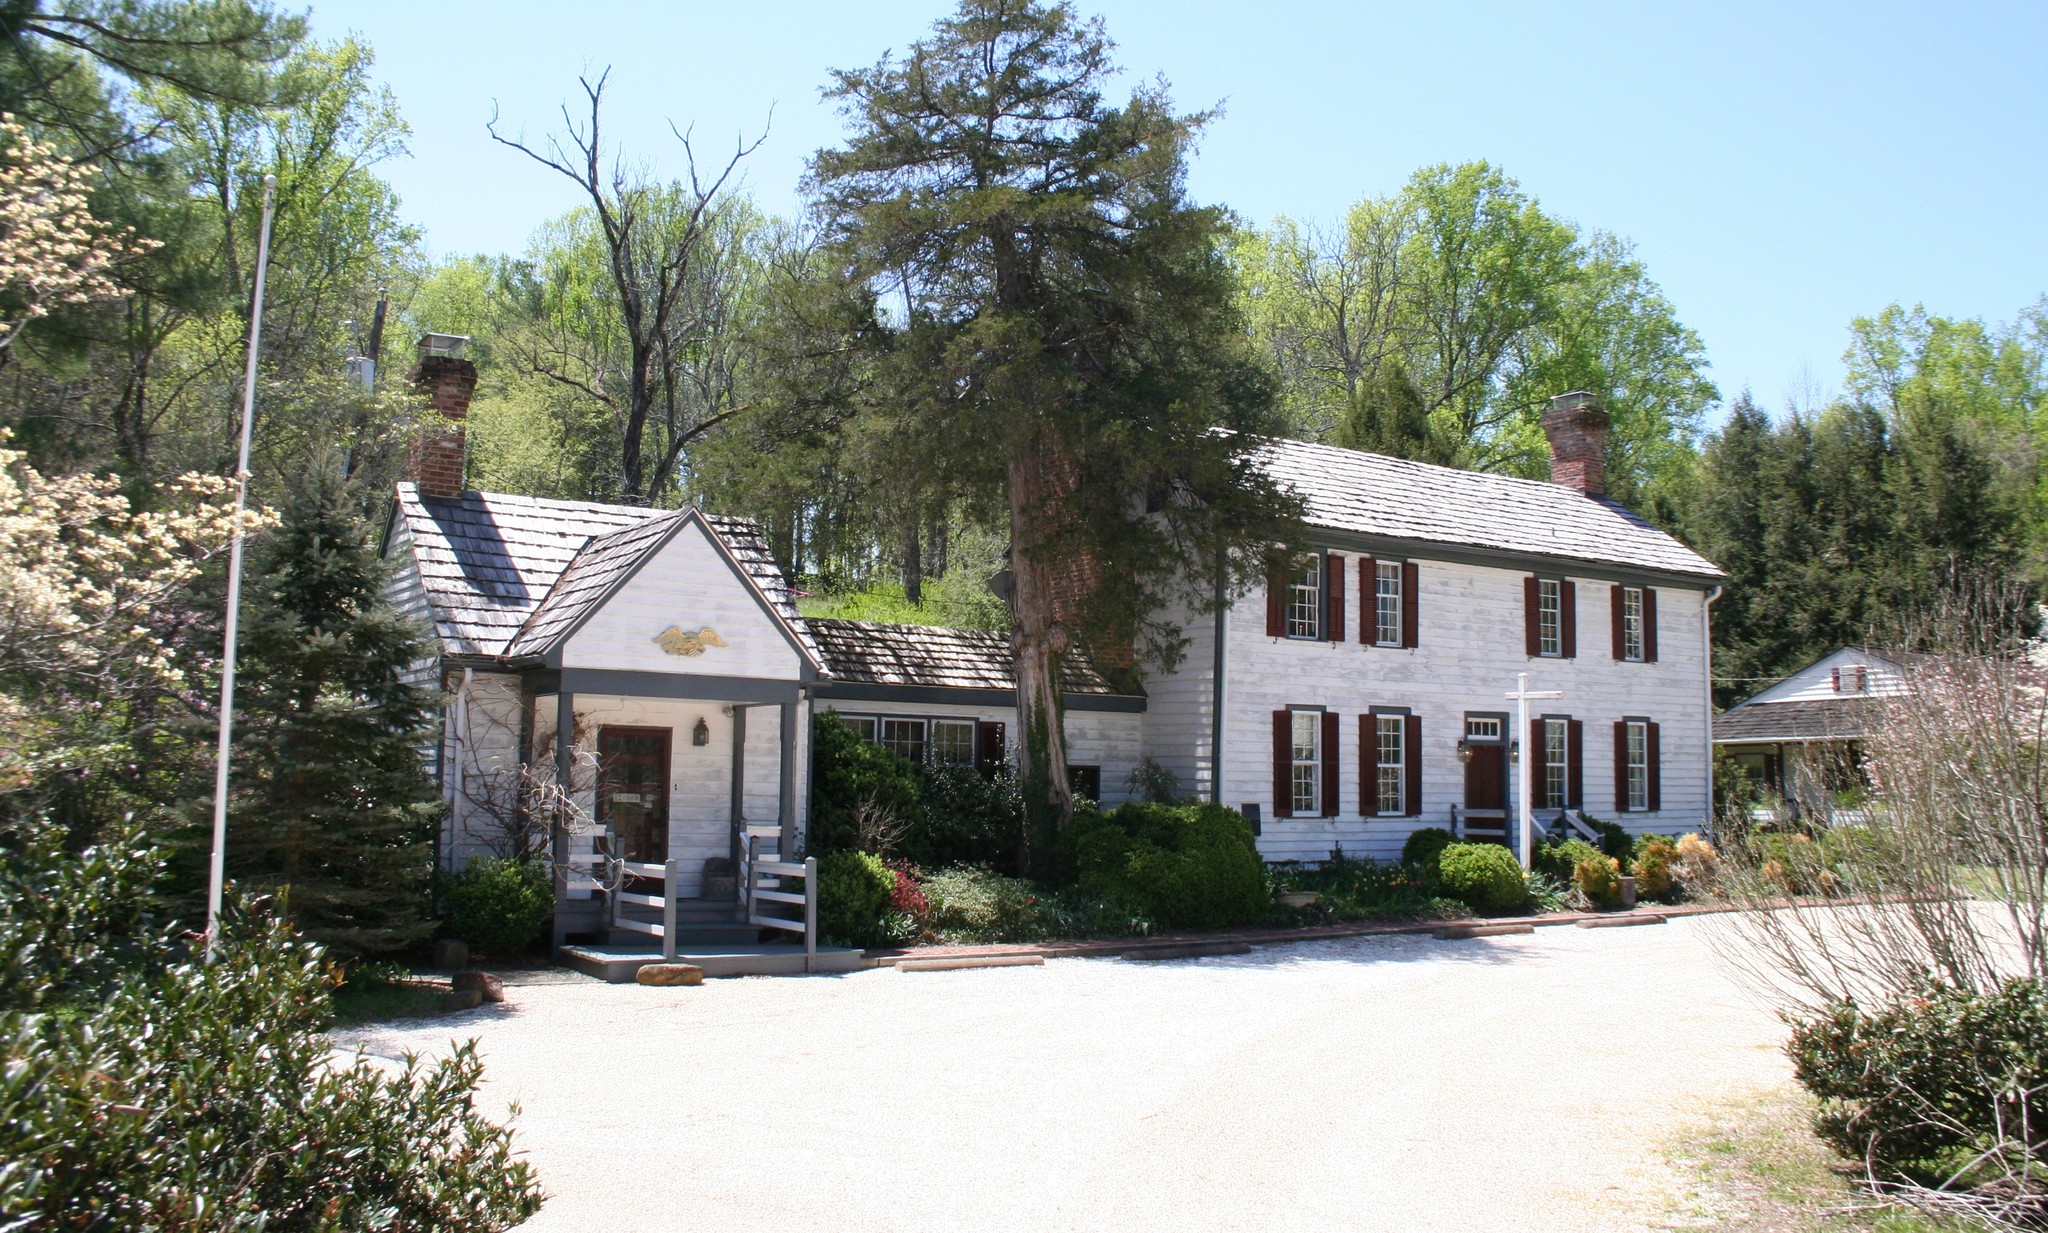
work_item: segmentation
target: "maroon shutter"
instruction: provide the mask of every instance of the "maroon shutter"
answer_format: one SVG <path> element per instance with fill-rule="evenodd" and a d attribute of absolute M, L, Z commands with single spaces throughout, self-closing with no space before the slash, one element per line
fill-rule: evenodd
<path fill-rule="evenodd" d="M 1525 579 L 1525 632 L 1526 654 L 1532 658 L 1541 656 L 1540 623 L 1540 583 L 1538 577 L 1530 576 Z"/>
<path fill-rule="evenodd" d="M 1325 594 L 1328 607 L 1326 626 L 1327 641 L 1340 642 L 1345 641 L 1345 571 L 1343 558 L 1333 554 L 1327 557 L 1327 570 Z"/>
<path fill-rule="evenodd" d="M 1560 605 L 1561 653 L 1564 658 L 1576 658 L 1576 618 L 1575 587 L 1571 581 L 1562 581 L 1560 585 Z"/>
<path fill-rule="evenodd" d="M 1617 661 L 1625 660 L 1626 656 L 1625 623 L 1625 598 L 1626 588 L 1617 584 L 1611 587 L 1611 608 L 1612 658 Z"/>
<path fill-rule="evenodd" d="M 1583 721 L 1567 720 L 1567 749 L 1568 765 L 1567 788 L 1567 806 L 1574 809 L 1583 808 Z"/>
<path fill-rule="evenodd" d="M 1545 722 L 1539 718 L 1531 721 L 1528 745 L 1523 750 L 1523 757 L 1533 759 L 1530 763 L 1531 777 L 1531 808 L 1547 807 L 1547 785 L 1546 780 Z"/>
<path fill-rule="evenodd" d="M 1413 561 L 1402 564 L 1403 640 L 1403 646 L 1412 649 L 1418 647 L 1419 621 L 1419 566 Z"/>
<path fill-rule="evenodd" d="M 1285 710 L 1273 711 L 1274 790 L 1274 816 L 1279 817 L 1292 817 L 1291 771 L 1292 767 L 1292 730 L 1291 713 Z"/>
<path fill-rule="evenodd" d="M 1407 807 L 1406 812 L 1407 816 L 1419 816 L 1422 811 L 1422 783 L 1421 720 L 1418 715 L 1411 714 L 1406 717 L 1404 748 Z"/>
<path fill-rule="evenodd" d="M 1284 575 L 1276 569 L 1269 576 L 1267 593 L 1266 632 L 1269 637 L 1281 637 L 1285 635 L 1284 611 Z"/>
<path fill-rule="evenodd" d="M 1660 725 L 1654 722 L 1646 725 L 1648 809 L 1653 812 L 1661 810 L 1661 748 Z"/>
<path fill-rule="evenodd" d="M 1615 744 L 1615 760 L 1616 812 L 1625 812 L 1629 811 L 1628 776 L 1628 725 L 1626 721 L 1617 721 L 1614 726 Z"/>
<path fill-rule="evenodd" d="M 1656 662 L 1658 658 L 1656 591 L 1646 587 L 1642 591 L 1642 617 L 1643 657 L 1645 662 Z"/>
<path fill-rule="evenodd" d="M 1376 589 L 1377 577 L 1376 561 L 1370 557 L 1362 557 L 1358 559 L 1360 596 L 1360 642 L 1368 648 L 1378 642 Z"/>
<path fill-rule="evenodd" d="M 1340 718 L 1335 712 L 1325 712 L 1322 717 L 1322 739 L 1321 744 L 1322 766 L 1322 817 L 1335 817 L 1339 814 L 1340 792 Z"/>

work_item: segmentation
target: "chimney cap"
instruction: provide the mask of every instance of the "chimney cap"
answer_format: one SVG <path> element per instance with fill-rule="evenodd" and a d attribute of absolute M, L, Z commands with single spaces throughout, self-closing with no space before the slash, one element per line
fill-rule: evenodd
<path fill-rule="evenodd" d="M 470 340 L 470 336 L 436 333 L 430 332 L 423 335 L 418 344 L 418 352 L 421 357 L 438 356 L 453 358 L 462 358 L 466 345 Z"/>
<path fill-rule="evenodd" d="M 1550 400 L 1551 411 L 1558 413 L 1567 413 L 1584 410 L 1601 411 L 1598 396 L 1588 391 L 1579 390 L 1553 396 Z"/>

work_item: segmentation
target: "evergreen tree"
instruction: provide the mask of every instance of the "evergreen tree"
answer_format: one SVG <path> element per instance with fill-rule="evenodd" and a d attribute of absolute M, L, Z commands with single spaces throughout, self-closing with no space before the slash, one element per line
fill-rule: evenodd
<path fill-rule="evenodd" d="M 418 749 L 429 730 L 431 694 L 407 681 L 407 670 L 426 654 L 420 632 L 391 608 L 384 595 L 387 573 L 337 466 L 318 467 L 284 505 L 281 525 L 258 551 L 246 589 L 228 849 L 229 875 L 246 890 L 282 892 L 298 929 L 343 955 L 387 954 L 423 939 L 432 930 L 426 907 L 439 798 Z"/>

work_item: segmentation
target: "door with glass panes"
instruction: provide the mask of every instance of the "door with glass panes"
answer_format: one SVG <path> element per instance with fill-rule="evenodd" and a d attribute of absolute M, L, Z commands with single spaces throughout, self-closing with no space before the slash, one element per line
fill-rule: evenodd
<path fill-rule="evenodd" d="M 606 727 L 599 729 L 600 782 L 598 796 L 598 821 L 615 839 L 614 855 L 633 862 L 663 863 L 668 859 L 668 813 L 671 743 L 671 730 L 662 728 Z"/>

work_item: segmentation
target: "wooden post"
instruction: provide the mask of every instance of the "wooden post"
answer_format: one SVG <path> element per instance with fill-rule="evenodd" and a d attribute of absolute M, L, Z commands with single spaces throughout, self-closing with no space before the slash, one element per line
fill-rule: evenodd
<path fill-rule="evenodd" d="M 804 933 L 806 960 L 805 970 L 807 974 L 814 970 L 816 953 L 818 861 L 815 857 L 808 857 L 804 863 L 805 893 L 805 929 Z"/>
<path fill-rule="evenodd" d="M 665 962 L 674 963 L 677 958 L 677 888 L 680 869 L 680 861 L 670 859 L 664 865 L 663 918 L 663 953 Z"/>
<path fill-rule="evenodd" d="M 780 826 L 780 843 L 777 860 L 787 862 L 793 860 L 796 850 L 795 813 L 795 767 L 798 727 L 798 704 L 793 700 L 780 704 L 780 753 L 778 819 Z"/>
<path fill-rule="evenodd" d="M 729 815 L 732 834 L 731 852 L 736 865 L 744 854 L 742 848 L 745 842 L 745 748 L 747 736 L 747 708 L 742 704 L 735 703 L 732 707 L 732 751 L 731 758 Z"/>

